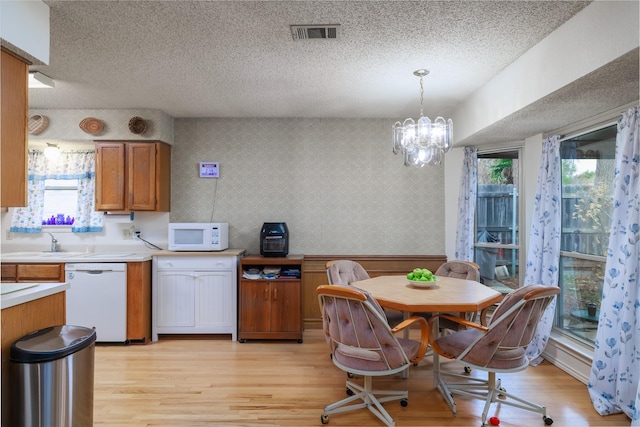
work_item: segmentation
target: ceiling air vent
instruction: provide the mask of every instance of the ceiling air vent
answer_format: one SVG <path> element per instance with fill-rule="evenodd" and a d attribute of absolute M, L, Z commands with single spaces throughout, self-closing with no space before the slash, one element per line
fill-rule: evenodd
<path fill-rule="evenodd" d="M 315 39 L 337 39 L 340 31 L 340 27 L 339 23 L 334 25 L 292 25 L 290 26 L 292 34 L 293 40 L 298 41 L 298 40 Z"/>

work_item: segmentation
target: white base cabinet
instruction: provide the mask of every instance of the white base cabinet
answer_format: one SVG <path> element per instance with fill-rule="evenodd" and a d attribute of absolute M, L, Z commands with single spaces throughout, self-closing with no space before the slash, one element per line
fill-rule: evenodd
<path fill-rule="evenodd" d="M 152 308 L 152 340 L 157 341 L 159 334 L 231 334 L 233 342 L 237 340 L 237 273 L 238 257 L 209 255 L 183 256 L 157 256 L 153 258 L 154 272 L 152 292 L 153 303 Z"/>

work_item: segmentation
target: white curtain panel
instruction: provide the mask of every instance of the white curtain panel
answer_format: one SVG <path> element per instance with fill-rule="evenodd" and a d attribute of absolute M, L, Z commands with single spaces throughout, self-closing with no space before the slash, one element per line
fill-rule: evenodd
<path fill-rule="evenodd" d="M 624 412 L 631 418 L 633 426 L 640 426 L 640 398 L 639 394 L 640 374 L 640 291 L 639 283 L 640 259 L 640 106 L 628 110 L 618 122 L 618 132 L 616 142 L 615 170 L 612 219 L 607 256 L 601 306 L 593 360 L 588 386 L 591 399 L 596 410 L 602 415 Z"/>
<path fill-rule="evenodd" d="M 473 261 L 474 257 L 474 241 L 475 243 L 474 228 L 475 214 L 477 195 L 477 175 L 478 171 L 477 148 L 473 147 L 464 147 L 463 173 L 461 179 L 461 188 L 458 201 L 458 213 L 455 256 L 458 260 Z"/>
<path fill-rule="evenodd" d="M 537 184 L 534 209 L 529 240 L 524 285 L 539 284 L 546 286 L 558 286 L 559 261 L 561 238 L 561 167 L 559 134 L 544 140 Z M 547 343 L 553 324 L 556 299 L 548 306 L 540 321 L 533 340 L 527 349 L 527 355 L 532 366 L 541 363 L 541 355 Z"/>

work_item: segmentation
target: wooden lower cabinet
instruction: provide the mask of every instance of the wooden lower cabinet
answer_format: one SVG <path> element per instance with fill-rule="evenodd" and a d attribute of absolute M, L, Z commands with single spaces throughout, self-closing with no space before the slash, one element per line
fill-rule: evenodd
<path fill-rule="evenodd" d="M 145 343 L 151 341 L 151 260 L 141 262 L 127 262 L 127 340 L 131 342 L 140 342 Z M 1 281 L 7 283 L 23 283 L 27 282 L 48 283 L 66 282 L 65 264 L 61 263 L 1 263 Z"/>
<path fill-rule="evenodd" d="M 141 342 L 145 343 L 151 341 L 151 278 L 152 272 L 151 265 L 151 261 L 146 261 L 142 262 L 127 262 L 127 340 L 131 342 Z"/>
<path fill-rule="evenodd" d="M 262 269 L 268 266 L 299 269 L 302 277 L 303 255 L 290 255 L 286 257 L 272 257 L 248 256 L 241 259 L 240 268 L 239 305 L 239 322 L 238 337 L 240 342 L 250 339 L 295 339 L 302 344 L 302 331 L 301 278 L 250 279 L 242 278 L 242 270 L 250 268 Z"/>

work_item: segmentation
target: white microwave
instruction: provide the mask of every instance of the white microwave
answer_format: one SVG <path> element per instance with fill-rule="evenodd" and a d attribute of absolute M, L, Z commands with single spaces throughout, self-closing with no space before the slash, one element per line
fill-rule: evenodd
<path fill-rule="evenodd" d="M 169 223 L 168 236 L 168 249 L 171 251 L 221 251 L 228 248 L 228 223 Z"/>

